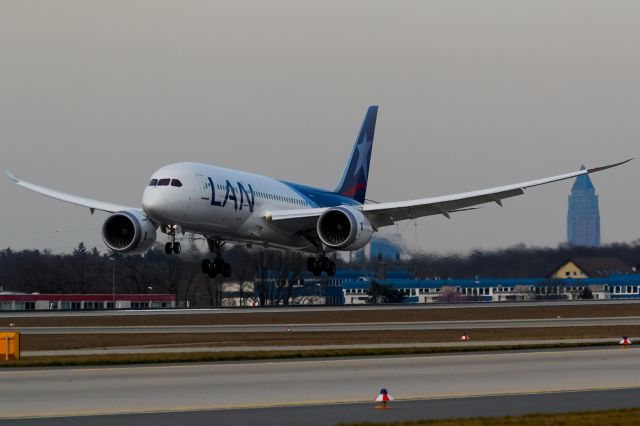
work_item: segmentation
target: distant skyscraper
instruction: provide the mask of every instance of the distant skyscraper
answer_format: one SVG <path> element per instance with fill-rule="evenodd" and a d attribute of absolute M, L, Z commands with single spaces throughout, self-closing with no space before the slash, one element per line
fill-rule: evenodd
<path fill-rule="evenodd" d="M 588 173 L 577 177 L 568 198 L 568 208 L 567 231 L 568 240 L 569 244 L 576 246 L 596 246 L 600 245 L 600 219 L 598 203 L 598 197 Z M 581 169 L 586 169 L 583 165 Z"/>

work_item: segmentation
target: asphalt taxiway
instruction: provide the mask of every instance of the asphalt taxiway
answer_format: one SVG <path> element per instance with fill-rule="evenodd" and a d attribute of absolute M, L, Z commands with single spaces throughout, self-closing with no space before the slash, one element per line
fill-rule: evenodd
<path fill-rule="evenodd" d="M 292 327 L 297 332 L 342 332 L 375 331 L 426 330 L 444 330 L 448 329 L 459 330 L 509 328 L 541 328 L 609 326 L 635 326 L 640 325 L 640 317 L 636 316 L 623 317 L 562 318 L 540 319 L 479 320 L 451 321 L 391 322 L 345 323 L 298 324 L 259 324 L 237 325 L 182 325 L 160 326 L 105 326 L 43 327 L 3 327 L 0 331 L 18 331 L 24 334 L 90 334 L 159 333 L 163 334 L 178 333 L 254 333 L 281 332 Z"/>

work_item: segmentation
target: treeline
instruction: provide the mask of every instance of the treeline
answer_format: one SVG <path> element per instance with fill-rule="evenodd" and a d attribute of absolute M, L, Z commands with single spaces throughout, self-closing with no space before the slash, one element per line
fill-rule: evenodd
<path fill-rule="evenodd" d="M 206 255 L 194 249 L 188 249 L 178 256 L 167 256 L 160 246 L 141 256 L 111 256 L 99 253 L 95 248 L 90 250 L 81 243 L 71 254 L 58 254 L 36 250 L 13 251 L 9 248 L 0 251 L 0 285 L 5 291 L 49 293 L 110 293 L 115 286 L 115 293 L 164 293 L 175 294 L 179 305 L 202 306 L 218 306 L 222 304 L 224 282 L 254 282 L 254 290 L 250 295 L 243 285 L 234 290 L 239 297 L 257 297 L 261 304 L 287 304 L 295 295 L 297 284 L 305 272 L 307 254 L 291 251 L 256 249 L 247 249 L 241 246 L 230 246 L 224 253 L 224 259 L 232 264 L 232 276 L 226 280 L 221 277 L 210 278 L 201 272 L 201 261 Z M 630 244 L 615 244 L 594 248 L 560 246 L 556 248 L 535 248 L 522 245 L 499 250 L 475 251 L 465 255 L 455 254 L 446 255 L 418 253 L 407 259 L 385 263 L 386 271 L 397 269 L 405 271 L 415 278 L 489 278 L 542 277 L 570 257 L 619 257 L 631 266 L 640 265 L 640 240 Z M 348 268 L 376 273 L 380 268 L 380 261 L 374 258 L 363 264 L 345 263 L 337 257 L 338 270 Z"/>
<path fill-rule="evenodd" d="M 95 248 L 89 250 L 82 243 L 70 254 L 54 254 L 48 251 L 32 250 L 14 251 L 9 248 L 0 251 L 0 285 L 4 291 L 50 293 L 110 294 L 111 292 L 133 294 L 155 293 L 174 294 L 179 306 L 201 306 L 220 306 L 225 295 L 222 291 L 224 282 L 254 282 L 253 292 L 243 294 L 245 286 L 239 286 L 235 291 L 239 297 L 256 297 L 261 304 L 286 304 L 295 294 L 294 290 L 304 271 L 307 255 L 293 251 L 254 249 L 249 250 L 241 246 L 232 246 L 223 252 L 225 260 L 232 264 L 232 276 L 226 279 L 220 277 L 210 278 L 201 271 L 201 259 L 210 256 L 193 249 L 186 250 L 178 256 L 167 256 L 160 244 L 143 255 L 125 256 L 114 256 L 99 253 Z"/>
<path fill-rule="evenodd" d="M 630 244 L 614 244 L 597 247 L 576 247 L 565 245 L 561 245 L 555 248 L 528 247 L 524 245 L 518 245 L 504 249 L 483 251 L 477 250 L 465 255 L 416 254 L 404 263 L 406 268 L 414 277 L 429 278 L 471 278 L 475 277 L 492 278 L 518 278 L 527 277 L 532 278 L 543 277 L 569 258 L 578 257 L 617 257 L 622 259 L 631 267 L 640 265 L 640 239 Z"/>

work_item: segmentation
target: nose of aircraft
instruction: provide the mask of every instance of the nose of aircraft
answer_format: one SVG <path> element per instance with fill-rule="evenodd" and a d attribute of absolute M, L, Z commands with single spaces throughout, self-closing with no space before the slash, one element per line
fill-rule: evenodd
<path fill-rule="evenodd" d="M 148 187 L 144 190 L 142 202 L 143 208 L 146 213 L 152 217 L 157 217 L 162 215 L 166 210 L 167 206 L 167 202 L 165 197 L 161 190 L 155 187 Z"/>

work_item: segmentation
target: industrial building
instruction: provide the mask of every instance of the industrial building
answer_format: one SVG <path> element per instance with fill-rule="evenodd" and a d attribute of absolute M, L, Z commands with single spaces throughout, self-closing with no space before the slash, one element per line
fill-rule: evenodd
<path fill-rule="evenodd" d="M 640 275 L 620 275 L 606 278 L 582 278 L 550 279 L 546 278 L 498 279 L 451 279 L 441 280 L 392 279 L 378 280 L 379 284 L 388 285 L 404 293 L 404 303 L 444 303 L 467 302 L 494 302 L 548 300 L 575 300 L 585 298 L 598 300 L 609 299 L 640 299 Z M 374 278 L 364 276 L 357 279 L 342 280 L 334 288 L 339 288 L 343 299 L 343 304 L 362 304 L 370 302 L 367 293 Z"/>
<path fill-rule="evenodd" d="M 32 310 L 92 310 L 115 309 L 151 309 L 174 308 L 176 304 L 176 295 L 164 294 L 36 294 L 29 294 L 10 292 L 0 292 L 0 311 Z"/>
<path fill-rule="evenodd" d="M 439 279 L 415 279 L 407 271 L 378 269 L 375 274 L 369 271 L 340 271 L 327 282 L 326 293 L 333 300 L 341 298 L 341 304 L 362 304 L 370 302 L 368 292 L 373 281 L 389 286 L 403 293 L 405 303 L 503 302 L 508 301 L 602 299 L 640 299 L 640 275 L 619 258 L 595 258 L 578 257 L 565 260 L 544 277 L 538 278 L 507 278 Z"/>

